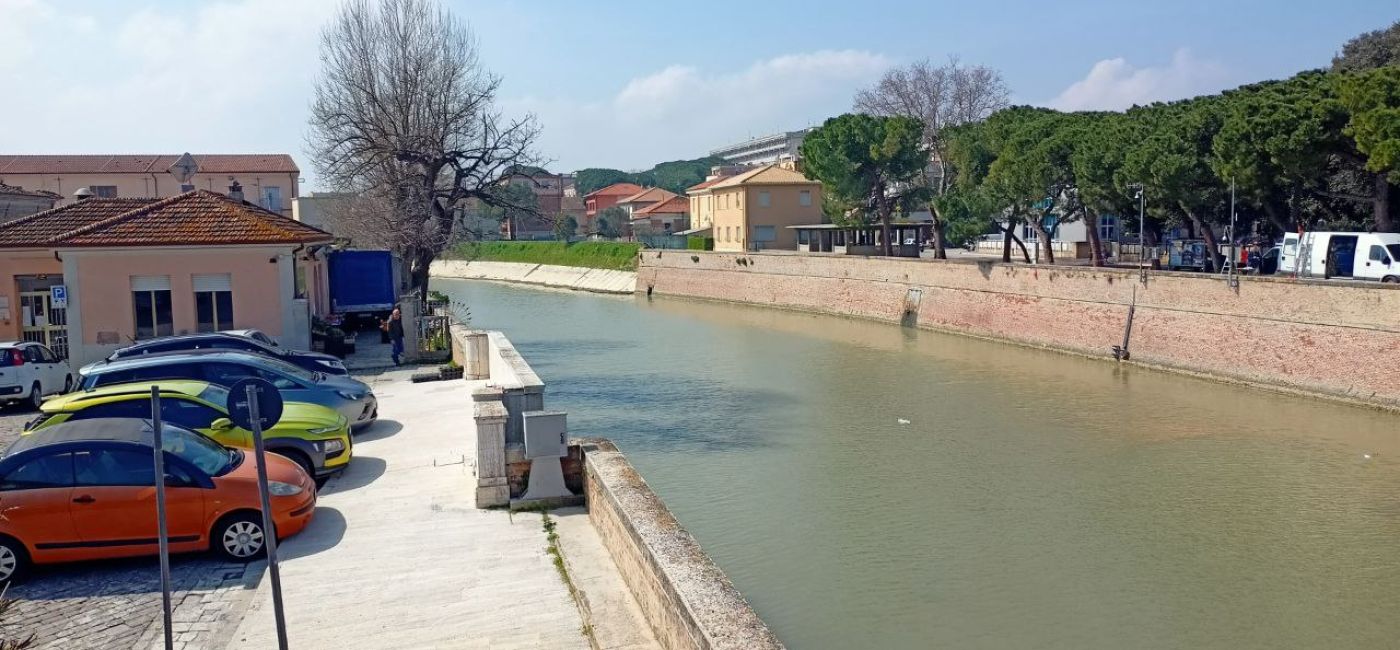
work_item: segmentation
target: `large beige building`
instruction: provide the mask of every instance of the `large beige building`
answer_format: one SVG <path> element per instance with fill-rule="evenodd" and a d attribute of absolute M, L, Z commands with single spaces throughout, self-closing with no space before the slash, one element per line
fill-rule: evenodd
<path fill-rule="evenodd" d="M 300 171 L 288 154 L 195 154 L 197 170 L 188 183 L 192 188 L 185 189 L 169 169 L 181 157 L 177 155 L 0 155 L 0 176 L 6 184 L 21 186 L 27 190 L 41 190 L 60 194 L 59 207 L 73 203 L 77 190 L 87 187 L 95 198 L 168 198 L 192 189 L 226 193 L 235 180 L 240 185 L 247 201 L 288 217 L 292 217 L 292 199 L 298 196 Z"/>
<path fill-rule="evenodd" d="M 794 170 L 770 164 L 739 175 L 723 179 L 707 188 L 713 207 L 710 213 L 714 250 L 736 252 L 769 249 L 796 249 L 796 233 L 786 226 L 820 223 L 823 219 L 821 184 Z"/>

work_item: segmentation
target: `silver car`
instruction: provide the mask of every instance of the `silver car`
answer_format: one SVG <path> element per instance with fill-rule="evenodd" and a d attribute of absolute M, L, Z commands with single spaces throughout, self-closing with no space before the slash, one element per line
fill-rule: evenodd
<path fill-rule="evenodd" d="M 259 377 L 274 383 L 286 400 L 318 404 L 338 410 L 356 428 L 367 426 L 377 419 L 377 399 L 368 385 L 347 375 L 330 375 L 305 369 L 280 360 L 252 353 L 224 350 L 194 350 L 148 355 L 98 362 L 82 367 L 80 387 L 85 390 L 113 384 L 174 379 L 199 380 L 226 387 L 244 378 Z"/>

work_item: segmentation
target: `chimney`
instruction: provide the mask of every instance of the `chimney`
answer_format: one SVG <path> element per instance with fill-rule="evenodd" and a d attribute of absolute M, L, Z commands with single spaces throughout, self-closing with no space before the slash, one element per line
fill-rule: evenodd
<path fill-rule="evenodd" d="M 241 185 L 235 179 L 229 187 L 228 196 L 233 199 L 240 202 L 244 201 L 244 196 Z"/>
<path fill-rule="evenodd" d="M 95 195 L 89 187 L 80 187 L 74 194 L 75 200 L 79 202 L 84 201 Z"/>

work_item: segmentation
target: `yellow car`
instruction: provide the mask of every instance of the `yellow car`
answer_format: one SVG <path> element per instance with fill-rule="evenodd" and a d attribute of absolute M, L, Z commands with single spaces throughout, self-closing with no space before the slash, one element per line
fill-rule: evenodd
<path fill-rule="evenodd" d="M 150 395 L 153 385 L 161 389 L 161 420 L 201 433 L 226 446 L 252 448 L 252 433 L 235 426 L 227 415 L 228 390 L 220 386 L 200 381 L 169 380 L 165 381 L 118 384 L 66 394 L 43 402 L 40 416 L 26 425 L 26 433 L 69 421 L 98 418 L 134 418 L 149 419 L 151 415 Z M 299 402 L 286 402 L 280 422 L 263 433 L 265 449 L 293 460 L 320 483 L 326 478 L 344 469 L 352 457 L 352 445 L 348 421 L 335 410 L 323 406 Z"/>

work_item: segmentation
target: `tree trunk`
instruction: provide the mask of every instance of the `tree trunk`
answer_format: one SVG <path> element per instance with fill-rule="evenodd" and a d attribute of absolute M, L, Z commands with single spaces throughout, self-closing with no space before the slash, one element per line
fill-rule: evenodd
<path fill-rule="evenodd" d="M 410 288 L 417 293 L 420 300 L 426 300 L 428 291 L 430 265 L 436 256 L 434 252 L 424 249 L 417 249 L 412 254 L 410 266 Z"/>
<path fill-rule="evenodd" d="M 1086 207 L 1084 209 L 1084 218 L 1086 223 L 1091 250 L 1091 265 L 1097 267 L 1101 267 L 1106 265 L 1103 253 L 1102 244 L 1098 230 L 1098 215 L 1092 210 Z"/>
<path fill-rule="evenodd" d="M 1011 259 L 1011 249 L 1013 236 L 1012 231 L 1009 227 L 1002 227 L 999 222 L 997 226 L 1003 230 L 1003 246 L 1002 263 L 1010 263 Z"/>
<path fill-rule="evenodd" d="M 1207 223 L 1200 219 L 1194 211 L 1188 208 L 1183 204 L 1179 205 L 1204 240 L 1207 250 L 1208 267 L 1205 272 L 1213 272 L 1220 267 L 1220 258 L 1218 241 L 1212 227 Z"/>
<path fill-rule="evenodd" d="M 1012 232 L 1010 234 L 1012 239 L 1018 246 L 1022 252 L 1025 263 L 1029 264 L 1032 263 L 1032 259 L 1023 241 Z"/>
<path fill-rule="evenodd" d="M 1055 264 L 1054 258 L 1053 245 L 1050 234 L 1048 229 L 1044 227 L 1043 219 L 1038 219 L 1030 224 L 1037 234 L 1038 238 L 1038 245 L 1043 254 L 1041 263 L 1050 264 Z"/>
<path fill-rule="evenodd" d="M 1375 177 L 1375 198 L 1373 206 L 1374 225 L 1377 232 L 1397 232 L 1396 226 L 1390 212 L 1391 187 L 1386 173 L 1377 173 Z"/>
<path fill-rule="evenodd" d="M 932 241 L 935 259 L 947 259 L 945 240 L 945 224 L 939 211 L 935 205 L 931 202 L 929 206 L 930 212 L 932 216 Z"/>

